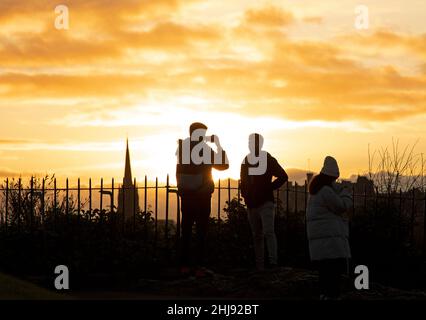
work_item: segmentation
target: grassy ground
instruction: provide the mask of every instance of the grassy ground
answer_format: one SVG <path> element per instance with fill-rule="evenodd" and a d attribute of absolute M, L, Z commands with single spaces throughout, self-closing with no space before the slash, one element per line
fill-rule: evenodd
<path fill-rule="evenodd" d="M 57 300 L 64 299 L 64 296 L 48 290 L 37 286 L 28 282 L 21 280 L 11 276 L 0 273 L 0 300 Z"/>
<path fill-rule="evenodd" d="M 21 300 L 25 299 L 36 300 L 60 300 L 64 299 L 93 300 L 133 300 L 192 299 L 272 299 L 295 300 L 318 300 L 318 281 L 317 274 L 307 270 L 281 267 L 261 273 L 245 270 L 233 270 L 225 274 L 214 274 L 208 277 L 200 279 L 192 278 L 181 278 L 174 269 L 166 271 L 159 279 L 136 279 L 121 288 L 116 287 L 81 290 L 71 290 L 67 293 L 61 294 L 42 288 L 28 282 L 0 273 L 0 300 Z M 347 300 L 426 300 L 426 293 L 422 291 L 404 291 L 380 285 L 376 283 L 371 283 L 371 289 L 367 291 L 358 291 L 353 288 L 353 280 L 344 277 L 342 299 Z"/>
<path fill-rule="evenodd" d="M 225 274 L 216 274 L 200 279 L 192 278 L 181 278 L 172 270 L 165 271 L 163 275 L 156 279 L 135 279 L 128 287 L 113 291 L 107 290 L 93 290 L 73 292 L 73 296 L 78 299 L 155 299 L 237 299 L 271 299 L 294 300 L 318 300 L 319 296 L 317 274 L 308 270 L 281 267 L 259 273 L 245 269 L 237 270 L 231 270 Z M 342 281 L 343 289 L 342 300 L 426 300 L 426 293 L 421 291 L 406 291 L 380 285 L 376 283 L 371 283 L 371 289 L 367 291 L 359 291 L 354 289 L 353 281 L 345 276 Z"/>

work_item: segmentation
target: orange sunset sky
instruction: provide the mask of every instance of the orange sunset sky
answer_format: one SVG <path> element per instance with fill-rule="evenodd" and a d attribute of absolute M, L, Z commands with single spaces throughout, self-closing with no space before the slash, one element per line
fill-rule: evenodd
<path fill-rule="evenodd" d="M 56 172 L 57 176 L 121 178 L 123 174 L 125 139 L 129 137 L 134 175 L 140 180 L 144 175 L 164 177 L 168 173 L 174 174 L 176 140 L 186 136 L 190 122 L 202 121 L 209 125 L 210 133 L 218 134 L 230 157 L 231 169 L 215 177 L 238 177 L 240 162 L 247 151 L 247 134 L 257 131 L 264 135 L 266 148 L 287 168 L 309 169 L 319 171 L 324 155 L 331 154 L 339 160 L 343 177 L 366 172 L 368 165 L 367 153 L 368 143 L 374 149 L 391 143 L 392 137 L 399 138 L 403 145 L 419 140 L 417 152 L 426 152 L 426 2 L 422 0 L 366 0 L 361 3 L 369 8 L 369 30 L 357 30 L 354 26 L 356 1 L 302 0 L 259 1 L 245 0 L 123 0 L 117 1 L 65 0 L 1 0 L 0 8 L 0 177 L 13 177 Z M 65 4 L 69 9 L 69 30 L 55 29 L 55 6 Z"/>

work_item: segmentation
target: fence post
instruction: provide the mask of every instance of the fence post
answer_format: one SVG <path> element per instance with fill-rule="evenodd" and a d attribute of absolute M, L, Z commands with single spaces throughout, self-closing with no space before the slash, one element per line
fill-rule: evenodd
<path fill-rule="evenodd" d="M 93 179 L 89 178 L 89 221 L 91 221 L 92 211 L 92 180 Z"/>
<path fill-rule="evenodd" d="M 78 205 L 77 220 L 78 224 L 80 222 L 81 208 L 81 182 L 79 177 L 78 179 L 78 183 L 77 190 L 78 188 L 77 192 L 78 191 L 77 197 Z"/>
<path fill-rule="evenodd" d="M 7 177 L 6 182 L 6 189 L 5 212 L 5 230 L 7 233 L 8 227 L 8 205 L 9 189 L 9 180 Z"/>
<path fill-rule="evenodd" d="M 136 182 L 137 184 L 136 177 L 134 178 L 133 187 L 133 232 L 137 231 L 136 230 L 136 225 L 137 203 L 136 199 L 137 197 L 137 189 Z"/>
<path fill-rule="evenodd" d="M 378 188 L 376 188 L 374 204 L 374 226 L 376 226 L 377 219 L 378 207 L 380 194 Z"/>
<path fill-rule="evenodd" d="M 148 189 L 147 180 L 147 175 L 145 175 L 144 186 L 144 210 L 146 214 L 147 212 L 147 187 Z"/>
<path fill-rule="evenodd" d="M 35 178 L 31 177 L 30 186 L 30 227 L 31 231 L 33 231 L 33 227 L 34 211 L 34 179 Z"/>
<path fill-rule="evenodd" d="M 102 210 L 103 212 L 103 178 L 101 178 L 100 193 L 100 206 L 99 213 L 100 217 L 99 218 L 101 219 L 99 219 L 102 224 L 103 220 L 103 215 Z"/>
<path fill-rule="evenodd" d="M 227 189 L 228 187 L 228 210 L 230 209 L 231 205 L 231 185 L 230 181 L 231 182 L 230 178 L 228 178 Z"/>
<path fill-rule="evenodd" d="M 156 177 L 155 188 L 155 223 L 154 221 L 155 227 L 154 225 L 155 233 L 154 242 L 156 246 L 157 242 L 158 232 L 158 177 Z"/>
<path fill-rule="evenodd" d="M 308 196 L 308 184 L 307 180 L 305 180 L 304 187 L 304 202 L 305 200 L 304 209 L 304 215 L 303 219 L 304 223 L 304 228 L 303 232 L 304 238 L 303 238 L 305 250 L 309 251 L 308 250 L 309 246 L 307 231 L 307 214 Z"/>
<path fill-rule="evenodd" d="M 424 190 L 424 211 L 423 216 L 424 220 L 423 231 L 423 255 L 426 256 L 426 190 Z"/>
<path fill-rule="evenodd" d="M 220 216 L 220 212 L 221 192 L 222 189 L 220 183 L 220 179 L 218 180 L 217 191 L 217 229 L 218 233 L 220 229 L 220 224 L 221 220 Z"/>
<path fill-rule="evenodd" d="M 219 179 L 217 187 L 217 218 L 219 225 L 220 223 L 220 206 L 221 198 L 220 200 L 221 192 L 222 189 L 220 183 L 220 179 Z"/>
<path fill-rule="evenodd" d="M 228 209 L 231 203 L 231 181 L 229 177 L 228 180 Z"/>
<path fill-rule="evenodd" d="M 414 233 L 415 215 L 415 190 L 413 186 L 412 193 L 412 208 L 410 223 L 411 240 L 411 244 L 415 243 L 414 242 Z"/>
<path fill-rule="evenodd" d="M 114 237 L 117 231 L 118 227 L 118 226 L 117 222 L 118 218 L 116 214 L 114 212 L 114 205 L 115 185 L 115 181 L 113 177 L 111 180 L 111 182 L 110 205 L 109 222 L 112 227 L 114 231 Z"/>
<path fill-rule="evenodd" d="M 367 187 L 368 186 L 364 185 L 364 212 L 366 212 L 367 206 Z"/>
<path fill-rule="evenodd" d="M 298 185 L 296 181 L 295 184 L 295 211 L 294 211 L 297 216 L 298 213 Z"/>
<path fill-rule="evenodd" d="M 169 187 L 170 189 L 169 180 L 169 174 L 167 174 L 166 187 L 166 210 L 165 227 L 165 238 L 168 248 L 168 228 L 169 210 Z"/>
<path fill-rule="evenodd" d="M 122 219 L 122 232 L 125 233 L 126 229 L 126 222 L 125 211 L 126 207 L 125 202 L 125 180 L 123 177 L 122 186 L 122 213 L 121 211 Z"/>
<path fill-rule="evenodd" d="M 45 219 L 45 178 L 43 178 L 42 183 L 42 190 L 41 203 L 41 207 L 42 219 L 41 223 L 45 224 L 44 223 Z M 44 231 L 44 227 L 43 225 L 43 229 Z"/>
<path fill-rule="evenodd" d="M 176 235 L 176 239 L 177 249 L 179 246 L 180 237 L 181 231 L 181 222 L 180 205 L 180 200 L 179 195 L 176 191 L 177 201 L 177 224 Z"/>
<path fill-rule="evenodd" d="M 307 218 L 306 220 L 307 205 L 308 195 L 307 197 L 308 189 L 307 180 L 305 180 L 304 187 L 304 226 L 305 240 L 307 237 Z"/>
<path fill-rule="evenodd" d="M 67 177 L 66 182 L 66 215 L 67 223 L 69 223 L 69 181 Z"/>
<path fill-rule="evenodd" d="M 137 207 L 136 196 L 138 193 L 138 191 L 136 183 L 137 183 L 136 178 L 133 178 L 133 232 L 137 231 L 136 230 L 136 216 L 138 212 L 137 211 Z"/>
<path fill-rule="evenodd" d="M 147 175 L 145 175 L 144 186 L 144 228 L 145 238 L 147 235 L 147 229 L 148 231 L 147 225 L 148 221 L 147 216 L 148 218 L 147 205 Z"/>
<path fill-rule="evenodd" d="M 352 220 L 355 216 L 355 195 L 356 197 L 355 190 L 355 184 L 352 184 Z"/>
<path fill-rule="evenodd" d="M 114 178 L 112 178 L 111 187 L 111 200 L 110 211 L 110 215 L 114 215 L 114 196 L 115 182 Z"/>
<path fill-rule="evenodd" d="M 57 211 L 57 182 L 55 177 L 54 180 L 54 228 L 56 231 L 56 227 Z"/>
<path fill-rule="evenodd" d="M 21 178 L 19 178 L 18 185 L 18 217 L 18 231 L 20 228 L 21 211 L 22 210 L 21 195 Z"/>
<path fill-rule="evenodd" d="M 286 220 L 288 220 L 289 212 L 289 195 L 290 181 L 287 181 L 286 186 L 287 186 L 286 189 Z"/>
<path fill-rule="evenodd" d="M 307 180 L 305 180 L 304 185 L 304 204 L 305 208 L 304 206 L 305 215 L 306 215 L 307 207 L 308 193 L 308 189 Z"/>
<path fill-rule="evenodd" d="M 398 218 L 397 233 L 398 241 L 399 243 L 401 238 L 402 232 L 402 223 L 401 219 L 403 210 L 403 200 L 402 202 L 403 197 L 402 193 L 402 189 L 400 187 L 399 192 L 399 205 Z"/>
<path fill-rule="evenodd" d="M 240 180 L 238 180 L 237 189 L 237 196 L 238 206 L 238 210 L 240 207 L 240 199 L 241 195 L 240 184 Z"/>

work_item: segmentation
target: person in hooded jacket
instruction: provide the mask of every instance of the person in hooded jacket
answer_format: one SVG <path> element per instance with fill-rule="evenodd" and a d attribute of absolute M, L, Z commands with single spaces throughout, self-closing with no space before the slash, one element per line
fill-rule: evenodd
<path fill-rule="evenodd" d="M 347 261 L 351 256 L 351 252 L 349 244 L 349 232 L 348 223 L 344 216 L 345 214 L 352 205 L 352 196 L 348 189 L 341 187 L 336 181 L 340 174 L 337 162 L 332 156 L 326 156 L 323 167 L 320 173 L 313 178 L 309 186 L 309 196 L 306 216 L 307 220 L 307 233 L 309 244 L 309 249 L 311 261 L 318 267 L 319 274 L 320 299 L 325 300 L 338 299 L 340 295 L 340 288 L 341 276 L 347 269 Z"/>

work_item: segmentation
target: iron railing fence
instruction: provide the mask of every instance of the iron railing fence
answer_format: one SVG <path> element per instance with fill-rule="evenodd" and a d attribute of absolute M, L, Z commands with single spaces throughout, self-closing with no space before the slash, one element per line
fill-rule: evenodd
<path fill-rule="evenodd" d="M 65 223 L 71 221 L 73 217 L 80 221 L 84 219 L 95 222 L 100 222 L 110 216 L 117 215 L 116 223 L 130 224 L 134 231 L 140 223 L 146 228 L 148 218 L 153 222 L 155 240 L 159 234 L 159 223 L 162 223 L 163 234 L 166 240 L 174 234 L 179 240 L 181 218 L 180 201 L 176 186 L 170 184 L 170 179 L 168 174 L 165 184 L 160 184 L 158 177 L 151 182 L 146 175 L 140 184 L 135 178 L 130 186 L 124 182 L 118 183 L 113 179 L 107 185 L 104 179 L 100 179 L 100 183 L 95 186 L 90 178 L 87 185 L 82 185 L 80 178 L 76 185 L 70 186 L 69 179 L 65 179 L 65 187 L 59 187 L 56 178 L 39 180 L 31 178 L 28 185 L 24 186 L 21 179 L 7 179 L 0 187 L 0 227 L 5 233 L 12 228 L 16 231 L 31 230 L 42 226 L 49 220 L 54 226 L 59 215 L 65 216 Z M 386 203 L 398 211 L 398 215 L 406 217 L 409 221 L 409 226 L 413 242 L 416 238 L 423 251 L 426 255 L 426 192 L 414 189 L 408 192 L 401 192 L 390 194 L 383 194 L 361 187 L 352 184 L 353 206 L 349 213 L 354 218 L 357 214 L 367 213 L 374 218 L 380 205 Z M 277 201 L 276 216 L 293 214 L 300 215 L 304 220 L 308 198 L 308 186 L 306 181 L 300 185 L 296 182 L 288 182 L 274 194 Z M 216 182 L 212 202 L 214 217 L 219 225 L 225 217 L 224 207 L 233 200 L 238 202 L 238 206 L 244 205 L 238 181 L 227 179 Z M 129 217 L 129 208 L 126 209 L 126 198 L 132 194 L 133 203 Z M 171 202 L 171 195 L 176 198 L 176 203 Z M 105 197 L 109 197 L 109 204 L 105 204 Z"/>

